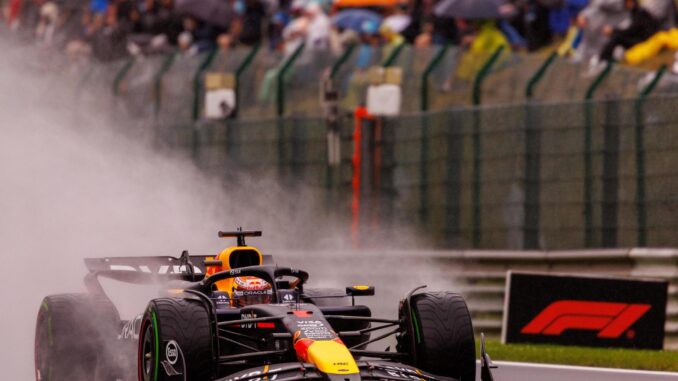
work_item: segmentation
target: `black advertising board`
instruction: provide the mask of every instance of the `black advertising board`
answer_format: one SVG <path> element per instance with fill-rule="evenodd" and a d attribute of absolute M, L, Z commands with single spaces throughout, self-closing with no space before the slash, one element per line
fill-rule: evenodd
<path fill-rule="evenodd" d="M 507 278 L 502 339 L 504 343 L 543 343 L 565 345 L 658 349 L 663 349 L 668 283 L 664 281 L 533 273 L 509 272 Z"/>

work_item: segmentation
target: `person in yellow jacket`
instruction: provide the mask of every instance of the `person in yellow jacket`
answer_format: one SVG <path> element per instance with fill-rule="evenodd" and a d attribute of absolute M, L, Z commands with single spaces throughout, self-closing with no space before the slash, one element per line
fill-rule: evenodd
<path fill-rule="evenodd" d="M 510 45 L 507 39 L 498 27 L 494 21 L 483 21 L 479 26 L 478 32 L 475 35 L 467 36 L 463 44 L 468 45 L 468 49 L 462 56 L 456 71 L 457 78 L 469 81 L 473 79 L 477 72 L 483 64 L 489 57 L 493 53 L 500 47 L 504 46 L 504 56 L 510 52 Z"/>
<path fill-rule="evenodd" d="M 674 28 L 666 31 L 662 31 L 655 34 L 647 40 L 634 46 L 625 52 L 625 61 L 632 65 L 636 65 L 646 60 L 657 56 L 663 49 L 676 50 L 678 49 L 678 28 Z"/>

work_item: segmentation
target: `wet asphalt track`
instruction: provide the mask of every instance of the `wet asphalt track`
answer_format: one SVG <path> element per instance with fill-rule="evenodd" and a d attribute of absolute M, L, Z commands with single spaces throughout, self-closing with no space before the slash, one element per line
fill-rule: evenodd
<path fill-rule="evenodd" d="M 534 364 L 510 362 L 497 361 L 494 363 L 500 367 L 493 371 L 494 381 L 612 381 L 678 381 L 678 373 L 623 370 L 619 369 L 581 367 L 541 364 Z M 480 373 L 478 369 L 478 381 Z"/>

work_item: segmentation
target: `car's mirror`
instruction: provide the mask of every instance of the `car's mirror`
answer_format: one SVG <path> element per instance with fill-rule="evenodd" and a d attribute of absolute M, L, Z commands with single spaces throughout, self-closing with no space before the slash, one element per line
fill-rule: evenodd
<path fill-rule="evenodd" d="M 361 285 L 354 285 L 356 286 L 352 286 L 346 287 L 346 291 L 347 295 L 352 296 L 371 296 L 375 295 L 375 287 L 373 286 Z"/>

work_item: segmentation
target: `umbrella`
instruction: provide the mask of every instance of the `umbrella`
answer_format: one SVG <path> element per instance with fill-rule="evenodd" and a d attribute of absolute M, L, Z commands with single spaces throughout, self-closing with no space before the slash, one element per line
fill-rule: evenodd
<path fill-rule="evenodd" d="M 441 0 L 434 8 L 434 15 L 447 18 L 478 19 L 496 19 L 501 17 L 500 8 L 506 1 L 504 0 Z"/>
<path fill-rule="evenodd" d="M 381 26 L 389 28 L 392 31 L 396 33 L 400 33 L 404 30 L 410 25 L 412 20 L 410 16 L 405 14 L 395 14 L 384 19 Z"/>
<path fill-rule="evenodd" d="M 394 7 L 399 5 L 401 0 L 334 0 L 334 5 L 339 8 L 364 7 L 380 7 L 389 8 Z"/>
<path fill-rule="evenodd" d="M 228 2 L 221 0 L 175 0 L 175 12 L 182 14 L 189 15 L 197 19 L 212 25 L 224 28 L 228 28 L 232 20 L 234 13 Z"/>
<path fill-rule="evenodd" d="M 332 23 L 337 27 L 356 31 L 362 33 L 376 32 L 383 19 L 378 13 L 363 9 L 348 9 L 340 12 L 336 15 L 332 17 Z"/>

